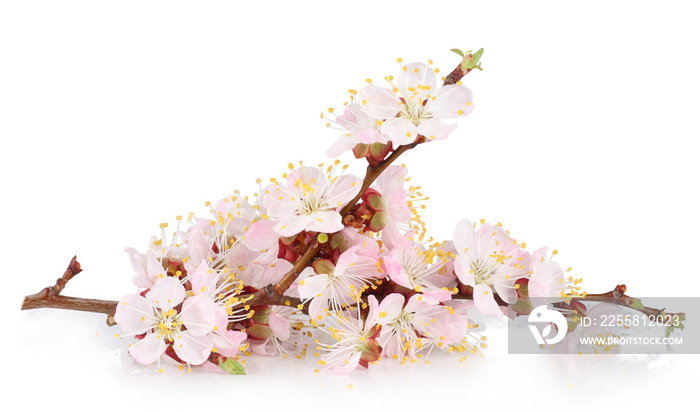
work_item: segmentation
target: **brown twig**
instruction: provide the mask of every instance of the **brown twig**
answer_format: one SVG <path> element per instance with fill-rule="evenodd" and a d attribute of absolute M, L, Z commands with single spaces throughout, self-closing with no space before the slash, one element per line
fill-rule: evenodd
<path fill-rule="evenodd" d="M 40 292 L 25 297 L 22 304 L 21 310 L 28 310 L 40 308 L 52 308 L 101 313 L 110 315 L 114 314 L 116 306 L 118 302 L 114 301 L 78 298 L 65 296 L 60 295 L 67 283 L 76 275 L 82 271 L 81 267 L 75 256 L 71 260 L 66 270 L 61 278 L 59 278 L 53 286 L 44 288 Z"/>
<path fill-rule="evenodd" d="M 448 85 L 455 84 L 461 80 L 465 75 L 469 73 L 472 69 L 462 70 L 461 62 L 457 66 L 451 73 L 446 76 L 443 84 L 444 86 Z"/>
<path fill-rule="evenodd" d="M 654 318 L 664 313 L 665 309 L 650 308 L 643 305 L 640 299 L 631 297 L 625 294 L 626 290 L 626 285 L 622 284 L 617 286 L 612 290 L 606 293 L 594 294 L 588 294 L 566 298 L 572 301 L 589 302 L 595 302 L 610 303 L 636 310 L 644 314 L 650 318 Z M 465 294 L 453 294 L 452 298 L 458 300 L 473 300 L 473 296 Z M 495 292 L 494 296 L 499 306 L 504 307 L 510 306 L 499 297 Z"/>

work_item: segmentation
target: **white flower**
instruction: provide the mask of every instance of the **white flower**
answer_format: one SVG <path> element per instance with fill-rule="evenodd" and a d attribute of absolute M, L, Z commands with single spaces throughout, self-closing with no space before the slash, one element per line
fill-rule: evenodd
<path fill-rule="evenodd" d="M 359 246 L 354 246 L 340 255 L 335 265 L 329 260 L 320 260 L 315 263 L 315 269 L 307 268 L 303 271 L 299 283 L 299 294 L 302 299 L 311 300 L 309 307 L 309 316 L 315 320 L 322 320 L 327 311 L 341 310 L 348 305 L 357 302 L 362 292 L 370 285 L 372 280 L 384 277 L 382 276 L 377 260 L 357 254 Z"/>
<path fill-rule="evenodd" d="M 331 344 L 319 344 L 316 349 L 327 352 L 319 358 L 318 363 L 337 373 L 347 374 L 356 369 L 359 364 L 367 368 L 369 362 L 377 361 L 381 355 L 381 348 L 376 340 L 381 328 L 376 322 L 378 303 L 374 295 L 370 295 L 368 299 L 369 311 L 365 320 L 361 320 L 359 303 L 355 311 L 332 311 L 324 322 L 324 326 L 320 330 L 328 334 L 335 342 Z"/>
<path fill-rule="evenodd" d="M 471 91 L 460 84 L 448 85 L 436 89 L 436 81 L 433 69 L 422 63 L 411 63 L 402 66 L 402 71 L 399 76 L 398 85 L 391 83 L 392 89 L 371 85 L 359 91 L 363 111 L 372 118 L 384 120 L 379 130 L 397 145 L 411 144 L 421 135 L 430 140 L 440 140 L 445 138 L 456 128 L 456 124 L 445 124 L 442 119 L 461 117 L 471 113 L 473 108 Z"/>
<path fill-rule="evenodd" d="M 114 319 L 127 334 L 136 335 L 146 335 L 136 343 L 129 346 L 129 352 L 139 363 L 148 364 L 158 361 L 170 344 L 181 360 L 189 364 L 198 365 L 206 361 L 214 344 L 208 335 L 215 326 L 215 309 L 212 302 L 201 297 L 185 298 L 186 292 L 181 282 L 172 277 L 165 277 L 158 280 L 144 297 L 138 294 L 127 295 L 118 304 Z"/>
<path fill-rule="evenodd" d="M 483 223 L 477 232 L 470 222 L 465 220 L 459 223 L 454 231 L 453 240 L 457 255 L 455 262 L 455 274 L 462 283 L 473 287 L 473 297 L 477 308 L 480 312 L 502 317 L 503 313 L 494 297 L 494 291 L 507 303 L 514 303 L 517 298 L 515 283 L 518 279 L 527 276 L 528 272 L 526 268 L 529 264 L 529 254 L 521 249 L 515 240 L 501 227 Z"/>
<path fill-rule="evenodd" d="M 453 309 L 440 305 L 438 301 L 421 294 L 414 294 L 406 303 L 404 296 L 395 292 L 384 298 L 378 308 L 377 323 L 383 327 L 377 340 L 382 347 L 384 355 L 403 361 L 414 360 L 419 357 L 418 352 L 433 346 L 441 348 L 458 341 L 464 337 L 467 331 L 467 318 L 455 314 Z M 457 327 L 458 322 L 462 327 Z"/>
<path fill-rule="evenodd" d="M 273 230 L 282 236 L 293 236 L 305 230 L 317 232 L 332 233 L 339 231 L 344 227 L 338 210 L 356 196 L 361 187 L 361 179 L 352 175 L 333 176 L 324 174 L 319 168 L 309 167 L 301 167 L 292 171 L 287 178 L 287 184 L 283 185 L 276 182 L 264 190 L 263 204 L 267 209 L 269 216 L 277 220 Z"/>
<path fill-rule="evenodd" d="M 577 285 L 582 280 L 571 277 L 564 277 L 564 272 L 558 263 L 552 260 L 553 256 L 558 253 L 555 249 L 547 259 L 548 248 L 544 247 L 533 252 L 530 262 L 530 275 L 528 285 L 528 295 L 530 298 L 543 297 L 565 297 L 570 296 L 571 292 L 581 289 Z M 567 271 L 571 271 L 570 267 Z"/>
<path fill-rule="evenodd" d="M 344 130 L 338 140 L 325 154 L 330 157 L 336 157 L 349 150 L 351 150 L 358 144 L 388 143 L 387 138 L 378 131 L 379 127 L 383 122 L 370 117 L 362 111 L 361 106 L 354 100 L 354 96 L 351 96 L 353 101 L 345 107 L 344 114 L 331 120 Z M 330 127 L 330 122 L 326 125 Z"/>
<path fill-rule="evenodd" d="M 448 258 L 440 248 L 431 248 L 427 250 L 420 243 L 413 243 L 409 248 L 396 248 L 390 251 L 383 259 L 389 278 L 397 284 L 408 289 L 423 293 L 439 301 L 450 299 L 456 285 L 456 280 L 452 274 L 448 274 L 444 263 Z"/>

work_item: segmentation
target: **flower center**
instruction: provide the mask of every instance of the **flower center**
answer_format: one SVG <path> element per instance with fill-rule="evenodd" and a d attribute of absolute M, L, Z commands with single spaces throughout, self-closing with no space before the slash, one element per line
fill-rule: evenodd
<path fill-rule="evenodd" d="M 155 315 L 157 321 L 158 322 L 154 324 L 154 328 L 159 335 L 163 336 L 171 337 L 174 332 L 179 332 L 183 322 L 179 322 L 179 315 L 175 309 L 168 310 L 170 311 L 159 313 L 158 311 Z"/>
<path fill-rule="evenodd" d="M 473 271 L 475 278 L 475 282 L 478 284 L 484 284 L 490 287 L 493 283 L 491 279 L 491 276 L 493 272 L 493 264 L 485 264 L 485 262 L 478 260 L 471 263 L 471 270 Z"/>
<path fill-rule="evenodd" d="M 309 195 L 301 199 L 301 206 L 298 210 L 300 215 L 309 215 L 328 208 L 328 205 L 324 201 L 323 197 L 318 197 L 314 194 L 309 194 Z"/>
<path fill-rule="evenodd" d="M 399 115 L 411 121 L 414 125 L 418 126 L 422 120 L 432 117 L 429 113 L 424 110 L 424 106 L 421 101 L 416 101 L 413 99 L 407 99 L 405 104 L 402 105 L 401 111 Z"/>

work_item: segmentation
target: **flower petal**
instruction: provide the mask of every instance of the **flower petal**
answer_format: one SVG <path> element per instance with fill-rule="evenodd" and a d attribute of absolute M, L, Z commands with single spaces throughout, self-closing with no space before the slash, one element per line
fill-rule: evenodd
<path fill-rule="evenodd" d="M 418 129 L 409 119 L 397 117 L 387 121 L 380 127 L 380 132 L 388 136 L 392 142 L 398 145 L 405 145 L 412 144 L 418 137 Z"/>
<path fill-rule="evenodd" d="M 151 306 L 160 308 L 164 311 L 168 311 L 182 302 L 185 297 L 185 290 L 180 281 L 172 277 L 165 277 L 158 280 L 146 295 L 145 297 Z"/>
<path fill-rule="evenodd" d="M 173 348 L 180 359 L 193 365 L 199 365 L 203 363 L 208 359 L 213 347 L 213 342 L 209 336 L 195 336 L 191 334 L 189 330 L 174 335 L 174 339 Z"/>
<path fill-rule="evenodd" d="M 307 229 L 307 225 L 312 221 L 312 217 L 307 215 L 296 215 L 296 214 L 282 219 L 274 226 L 273 230 L 282 236 L 286 237 L 293 236 Z"/>
<path fill-rule="evenodd" d="M 130 355 L 138 362 L 144 364 L 150 364 L 155 362 L 162 355 L 166 348 L 164 340 L 153 333 L 149 333 L 145 338 L 130 346 L 129 351 Z"/>
<path fill-rule="evenodd" d="M 494 294 L 490 287 L 480 283 L 474 286 L 473 296 L 476 307 L 481 313 L 493 315 L 499 318 L 503 317 L 503 313 L 495 300 Z"/>
<path fill-rule="evenodd" d="M 436 118 L 431 118 L 422 121 L 417 129 L 418 133 L 424 136 L 429 140 L 441 140 L 447 137 L 457 128 L 457 124 L 447 124 Z"/>
<path fill-rule="evenodd" d="M 137 294 L 129 294 L 122 298 L 122 300 L 118 303 L 114 319 L 124 332 L 130 334 L 138 334 L 143 333 L 150 329 L 155 322 L 153 314 L 153 307 L 149 304 L 145 298 Z"/>
<path fill-rule="evenodd" d="M 376 119 L 388 119 L 393 118 L 399 113 L 401 102 L 398 96 L 392 90 L 374 85 L 371 85 L 364 88 L 360 91 L 360 99 L 363 104 L 362 107 L 363 112 L 369 116 Z"/>
<path fill-rule="evenodd" d="M 325 233 L 334 233 L 344 229 L 340 214 L 336 211 L 319 211 L 310 215 L 310 220 L 304 229 L 311 231 Z"/>
<path fill-rule="evenodd" d="M 216 305 L 213 301 L 208 299 L 203 296 L 194 296 L 196 297 L 186 299 L 183 304 L 180 316 L 182 321 L 185 325 L 190 333 L 195 336 L 201 336 L 211 332 L 215 325 L 215 309 Z"/>
<path fill-rule="evenodd" d="M 289 339 L 290 336 L 289 323 L 285 318 L 273 312 L 270 315 L 268 319 L 268 323 L 272 331 L 277 339 L 281 341 L 285 341 Z"/>
<path fill-rule="evenodd" d="M 430 98 L 426 104 L 425 109 L 435 117 L 440 118 L 452 118 L 465 116 L 473 111 L 474 105 L 472 102 L 472 92 L 464 86 L 460 85 L 448 85 L 439 88 L 434 95 Z"/>
<path fill-rule="evenodd" d="M 379 305 L 377 323 L 384 325 L 396 320 L 402 311 L 405 301 L 404 296 L 398 293 L 392 293 L 384 298 Z"/>

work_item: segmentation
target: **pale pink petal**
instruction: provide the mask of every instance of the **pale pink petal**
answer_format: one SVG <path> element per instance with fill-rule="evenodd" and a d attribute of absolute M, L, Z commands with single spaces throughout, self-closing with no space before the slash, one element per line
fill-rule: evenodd
<path fill-rule="evenodd" d="M 431 68 L 423 63 L 416 62 L 403 65 L 404 70 L 400 73 L 398 83 L 399 92 L 406 98 L 412 97 L 415 100 L 422 102 L 427 94 L 435 90 L 436 84 L 435 74 Z M 413 97 L 415 92 L 419 93 Z"/>
<path fill-rule="evenodd" d="M 377 323 L 384 325 L 391 322 L 395 321 L 398 317 L 403 309 L 405 301 L 404 296 L 398 293 L 392 293 L 384 298 L 379 305 Z"/>
<path fill-rule="evenodd" d="M 417 130 L 418 133 L 424 136 L 429 140 L 441 140 L 447 137 L 457 128 L 457 124 L 447 124 L 443 122 L 437 118 L 431 118 L 422 121 L 418 127 Z"/>
<path fill-rule="evenodd" d="M 278 340 L 282 341 L 286 341 L 290 338 L 289 322 L 282 316 L 278 315 L 273 312 L 269 314 L 268 323 L 274 335 Z"/>
<path fill-rule="evenodd" d="M 333 158 L 339 156 L 344 153 L 353 149 L 359 142 L 356 134 L 346 132 L 341 135 L 338 139 L 326 152 L 326 156 Z"/>
<path fill-rule="evenodd" d="M 212 251 L 212 246 L 210 242 L 200 230 L 194 229 L 188 233 L 187 250 L 189 258 L 186 264 L 186 268 L 191 271 L 198 267 L 202 261 L 206 261 L 211 253 Z"/>
<path fill-rule="evenodd" d="M 388 139 L 376 129 L 372 128 L 368 128 L 358 132 L 353 135 L 353 137 L 358 143 L 369 144 L 380 143 L 384 144 L 388 143 Z"/>
<path fill-rule="evenodd" d="M 377 324 L 378 308 L 379 305 L 377 299 L 374 295 L 369 295 L 368 300 L 369 308 L 368 315 L 365 321 L 365 330 L 370 328 Z"/>
<path fill-rule="evenodd" d="M 452 298 L 452 292 L 448 290 L 436 289 L 428 291 L 424 291 L 424 295 L 434 299 L 440 302 L 442 302 L 448 300 Z"/>
<path fill-rule="evenodd" d="M 331 368 L 336 373 L 345 375 L 350 373 L 356 369 L 358 365 L 360 360 L 361 354 L 360 352 L 354 352 L 352 355 L 343 366 L 335 366 Z"/>
<path fill-rule="evenodd" d="M 387 135 L 394 144 L 401 145 L 405 145 L 412 144 L 418 137 L 418 129 L 411 121 L 405 118 L 400 117 L 398 118 L 394 118 L 383 123 L 383 124 L 380 128 L 380 132 Z"/>
<path fill-rule="evenodd" d="M 467 334 L 469 325 L 469 318 L 463 314 L 455 313 L 450 316 L 448 321 L 443 323 L 443 327 L 445 339 L 445 344 L 451 344 L 459 341 Z"/>
<path fill-rule="evenodd" d="M 250 347 L 251 351 L 256 355 L 263 356 L 272 356 L 277 354 L 277 348 L 271 341 L 272 338 L 264 341 L 250 341 Z"/>
<path fill-rule="evenodd" d="M 192 291 L 196 294 L 203 294 L 211 298 L 215 292 L 216 282 L 219 276 L 219 274 L 208 266 L 207 261 L 202 261 L 195 271 L 188 274 L 192 287 Z"/>
<path fill-rule="evenodd" d="M 379 247 L 378 242 L 374 239 L 358 232 L 358 230 L 351 226 L 346 226 L 341 232 L 341 236 L 348 241 L 345 248 L 341 247 L 341 251 L 357 246 L 355 250 L 358 255 L 369 257 L 375 260 L 378 260 Z"/>
<path fill-rule="evenodd" d="M 517 293 L 514 287 L 514 279 L 511 279 L 507 281 L 499 281 L 495 282 L 493 286 L 501 299 L 507 303 L 512 304 L 516 302 L 517 298 Z"/>
<path fill-rule="evenodd" d="M 213 332 L 221 334 L 225 331 L 228 325 L 228 315 L 226 311 L 223 307 L 219 305 L 215 305 L 214 325 Z"/>
<path fill-rule="evenodd" d="M 217 352 L 224 356 L 231 357 L 237 355 L 239 351 L 239 347 L 244 340 L 248 338 L 244 332 L 225 330 L 220 333 L 214 333 L 210 335 L 214 347 L 217 348 Z"/>
<path fill-rule="evenodd" d="M 404 347 L 404 343 L 400 339 L 399 335 L 389 332 L 387 332 L 380 335 L 377 339 L 378 344 L 382 347 L 382 356 L 388 357 L 392 357 L 396 356 L 398 357 L 403 356 Z"/>
<path fill-rule="evenodd" d="M 388 119 L 393 118 L 399 113 L 401 102 L 398 96 L 392 90 L 374 85 L 371 85 L 364 88 L 360 91 L 360 99 L 363 104 L 362 107 L 363 112 L 369 116 L 376 119 Z"/>
<path fill-rule="evenodd" d="M 286 217 L 280 220 L 274 227 L 274 231 L 281 235 L 286 237 L 293 236 L 305 230 L 312 220 L 312 217 L 307 215 L 291 215 L 293 216 Z"/>
<path fill-rule="evenodd" d="M 439 88 L 428 101 L 425 106 L 425 110 L 430 113 L 435 117 L 440 118 L 452 118 L 465 116 L 473 111 L 474 105 L 472 102 L 472 92 L 464 86 L 460 85 L 448 85 Z"/>
<path fill-rule="evenodd" d="M 306 225 L 305 230 L 323 233 L 334 233 L 344 229 L 340 214 L 336 211 L 319 211 L 309 215 L 310 219 L 309 223 Z"/>
<path fill-rule="evenodd" d="M 455 259 L 454 270 L 457 277 L 461 283 L 465 285 L 474 286 L 476 282 L 474 274 L 470 264 L 470 260 L 463 255 L 457 255 Z"/>
<path fill-rule="evenodd" d="M 403 254 L 406 249 L 394 249 L 386 256 L 385 256 L 383 260 L 386 271 L 390 279 L 399 285 L 412 290 L 414 287 L 411 283 L 403 266 L 398 262 L 402 260 L 402 257 L 396 254 Z"/>
<path fill-rule="evenodd" d="M 209 333 L 215 327 L 215 310 L 216 304 L 211 300 L 207 299 L 203 296 L 195 296 L 184 301 L 180 315 L 183 322 L 192 335 L 199 336 Z"/>
<path fill-rule="evenodd" d="M 503 317 L 503 313 L 495 300 L 494 294 L 490 287 L 483 284 L 478 284 L 474 287 L 473 296 L 474 302 L 479 312 L 492 315 L 498 317 L 498 318 Z"/>
<path fill-rule="evenodd" d="M 148 288 L 153 285 L 153 280 L 148 277 L 146 259 L 146 255 L 138 252 L 133 248 L 126 248 L 125 250 L 129 255 L 130 262 L 137 275 L 133 277 L 133 281 L 135 285 L 141 288 Z"/>
<path fill-rule="evenodd" d="M 158 307 L 164 311 L 168 311 L 182 302 L 185 297 L 185 290 L 180 281 L 172 277 L 166 277 L 158 280 L 146 295 L 145 297 L 151 306 Z"/>
<path fill-rule="evenodd" d="M 298 197 L 298 193 L 302 191 L 299 189 L 295 189 L 293 194 L 288 190 L 277 184 L 273 184 L 263 189 L 262 194 L 262 201 L 263 205 L 267 210 L 267 214 L 275 218 L 281 218 L 296 213 L 296 204 L 291 200 L 292 196 Z"/>
<path fill-rule="evenodd" d="M 403 189 L 404 184 L 408 169 L 399 165 L 391 165 L 377 178 L 376 183 L 379 188 L 378 190 L 384 197 L 388 191 L 399 189 Z"/>
<path fill-rule="evenodd" d="M 330 207 L 338 208 L 346 204 L 356 196 L 360 190 L 362 185 L 362 181 L 358 176 L 347 174 L 338 177 L 331 188 L 329 192 L 323 196 Z"/>
<path fill-rule="evenodd" d="M 357 246 L 353 246 L 341 254 L 338 258 L 335 265 L 335 273 L 343 273 L 359 258 L 356 252 L 360 248 Z"/>
<path fill-rule="evenodd" d="M 166 276 L 166 272 L 161 262 L 157 259 L 155 255 L 150 252 L 147 256 L 146 261 L 148 276 L 155 283 L 157 280 Z"/>
<path fill-rule="evenodd" d="M 381 234 L 381 239 L 386 248 L 392 250 L 396 248 L 410 248 L 412 245 L 412 241 L 406 236 L 401 234 L 397 226 L 391 222 L 382 229 Z"/>
<path fill-rule="evenodd" d="M 326 313 L 325 309 L 329 309 L 328 298 L 324 295 L 312 299 L 309 305 L 309 314 L 310 318 L 316 321 L 320 321 L 325 317 Z"/>
<path fill-rule="evenodd" d="M 453 234 L 453 244 L 458 254 L 466 254 L 470 250 L 474 250 L 477 246 L 478 239 L 477 238 L 476 232 L 471 222 L 467 220 L 463 220 L 457 225 Z"/>
<path fill-rule="evenodd" d="M 156 362 L 166 349 L 166 345 L 162 338 L 159 338 L 157 334 L 151 333 L 152 334 L 147 334 L 145 338 L 140 340 L 136 343 L 131 345 L 129 348 L 130 355 L 138 362 L 144 364 L 150 364 Z"/>
<path fill-rule="evenodd" d="M 213 347 L 213 342 L 209 336 L 195 336 L 191 334 L 189 330 L 174 334 L 173 339 L 174 339 L 173 348 L 180 359 L 193 365 L 199 365 L 205 362 L 208 358 Z"/>
<path fill-rule="evenodd" d="M 300 167 L 290 172 L 287 178 L 287 187 L 291 190 L 298 190 L 302 184 L 307 184 L 313 189 L 319 190 L 325 186 L 327 180 L 325 175 L 321 169 L 314 167 Z"/>
<path fill-rule="evenodd" d="M 153 307 L 147 302 L 145 298 L 137 294 L 130 294 L 123 297 L 117 306 L 114 318 L 115 322 L 119 325 L 124 332 L 130 334 L 138 334 L 143 333 L 150 329 L 156 321 L 153 315 Z"/>
<path fill-rule="evenodd" d="M 264 219 L 253 223 L 251 228 L 246 232 L 244 244 L 252 251 L 260 251 L 278 247 L 278 243 L 280 236 L 272 229 L 277 223 L 276 221 Z"/>
<path fill-rule="evenodd" d="M 307 275 L 303 279 L 299 281 L 299 294 L 302 299 L 307 299 L 316 297 L 323 292 L 326 287 L 329 278 L 327 274 L 315 274 L 312 268 L 307 268 L 302 272 L 302 276 Z"/>

